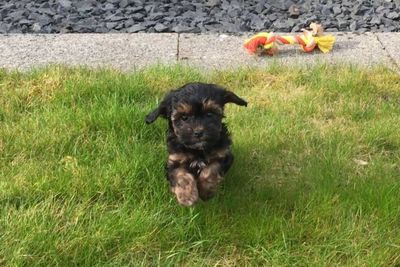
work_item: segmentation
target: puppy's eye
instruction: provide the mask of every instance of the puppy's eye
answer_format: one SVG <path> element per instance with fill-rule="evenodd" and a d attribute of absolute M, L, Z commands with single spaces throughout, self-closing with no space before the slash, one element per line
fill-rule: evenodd
<path fill-rule="evenodd" d="M 185 121 L 189 118 L 185 115 L 182 115 L 181 118 L 182 121 Z"/>
<path fill-rule="evenodd" d="M 208 117 L 212 117 L 214 114 L 215 113 L 209 112 L 205 115 Z"/>

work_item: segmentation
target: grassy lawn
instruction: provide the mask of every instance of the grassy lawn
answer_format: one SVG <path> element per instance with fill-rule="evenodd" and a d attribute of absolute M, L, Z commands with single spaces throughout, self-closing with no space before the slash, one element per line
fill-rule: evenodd
<path fill-rule="evenodd" d="M 0 71 L 0 265 L 18 266 L 173 265 L 198 266 L 244 266 L 248 265 L 291 266 L 400 266 L 400 75 L 385 69 L 363 70 L 348 66 L 320 66 L 310 69 L 299 69 L 277 66 L 264 70 L 243 70 L 206 73 L 194 69 L 175 67 L 155 67 L 139 72 L 124 74 L 110 70 L 69 69 L 56 67 L 24 73 Z M 145 125 L 144 117 L 160 100 L 166 91 L 191 81 L 213 82 L 231 89 L 249 101 L 249 107 L 243 108 L 232 105 L 226 108 L 226 120 L 233 135 L 235 162 L 216 198 L 193 208 L 183 208 L 177 205 L 173 195 L 169 193 L 164 171 L 166 122 L 161 120 L 152 125 Z"/>

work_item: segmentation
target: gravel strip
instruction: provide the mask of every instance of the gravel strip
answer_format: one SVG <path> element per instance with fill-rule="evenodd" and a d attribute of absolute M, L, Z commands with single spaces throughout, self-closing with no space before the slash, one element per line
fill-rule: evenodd
<path fill-rule="evenodd" d="M 161 0 L 157 1 L 145 0 L 28 0 L 2 0 L 0 4 L 0 33 L 103 33 L 122 32 L 126 33 L 145 32 L 159 32 L 194 33 L 207 32 L 230 33 L 261 31 L 297 32 L 314 21 L 322 22 L 327 31 L 376 32 L 400 32 L 400 0 L 302 0 L 298 1 L 284 0 L 207 0 L 182 1 L 176 0 Z"/>

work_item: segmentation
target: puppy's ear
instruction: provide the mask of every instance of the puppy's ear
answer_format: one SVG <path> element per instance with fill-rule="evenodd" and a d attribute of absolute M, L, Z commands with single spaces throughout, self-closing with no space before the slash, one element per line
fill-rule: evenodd
<path fill-rule="evenodd" d="M 163 113 L 162 108 L 158 107 L 146 116 L 145 120 L 147 124 L 153 123 L 159 116 L 160 115 Z"/>
<path fill-rule="evenodd" d="M 224 96 L 224 104 L 229 103 L 234 103 L 241 106 L 247 106 L 247 102 L 243 99 L 237 96 L 237 95 L 230 91 L 226 90 Z"/>
<path fill-rule="evenodd" d="M 167 95 L 159 105 L 159 106 L 146 116 L 145 120 L 147 124 L 153 123 L 159 116 L 161 116 L 165 118 L 168 116 L 168 112 L 171 102 L 172 95 L 171 93 Z"/>

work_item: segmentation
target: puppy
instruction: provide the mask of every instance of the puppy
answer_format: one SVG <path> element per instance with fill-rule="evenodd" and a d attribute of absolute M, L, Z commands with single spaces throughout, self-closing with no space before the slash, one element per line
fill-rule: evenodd
<path fill-rule="evenodd" d="M 247 102 L 233 93 L 214 84 L 190 83 L 167 94 L 158 107 L 146 116 L 146 123 L 152 123 L 160 116 L 167 119 L 169 125 L 167 139 L 167 146 L 169 155 L 167 163 L 167 178 L 170 184 L 171 191 L 175 194 L 178 202 L 184 206 L 190 206 L 197 202 L 199 198 L 205 201 L 213 197 L 219 184 L 232 164 L 233 156 L 230 149 L 231 141 L 227 128 L 222 121 L 224 117 L 224 105 L 228 103 L 234 103 L 241 106 L 247 106 Z"/>

